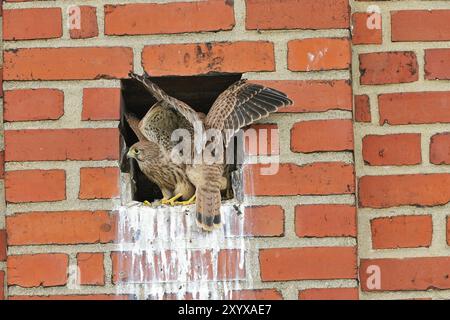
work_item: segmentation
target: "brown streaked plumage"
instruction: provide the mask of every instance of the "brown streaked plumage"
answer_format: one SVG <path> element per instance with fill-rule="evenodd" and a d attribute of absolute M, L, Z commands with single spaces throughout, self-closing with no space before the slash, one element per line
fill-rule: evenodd
<path fill-rule="evenodd" d="M 242 128 L 269 115 L 284 106 L 291 105 L 292 101 L 282 92 L 261 85 L 249 83 L 245 80 L 241 80 L 232 85 L 217 98 L 206 117 L 202 117 L 192 108 L 185 103 L 167 95 L 161 88 L 149 80 L 148 75 L 141 76 L 134 74 L 130 74 L 131 77 L 143 83 L 146 88 L 157 100 L 165 103 L 164 107 L 176 111 L 189 122 L 190 132 L 198 133 L 210 129 L 215 129 L 220 131 L 223 137 L 223 141 L 225 148 L 234 134 Z M 199 164 L 187 164 L 186 173 L 190 181 L 196 188 L 196 220 L 199 226 L 205 230 L 210 231 L 221 224 L 220 210 L 221 202 L 221 191 L 227 188 L 227 180 L 224 176 L 225 164 L 211 164 L 201 163 Z M 193 149 L 198 153 L 211 142 L 201 140 L 201 146 L 195 145 Z"/>
<path fill-rule="evenodd" d="M 185 126 L 188 122 L 184 117 L 170 109 L 163 106 L 163 103 L 158 103 L 149 110 L 144 119 L 140 121 L 130 114 L 126 114 L 127 121 L 140 141 L 130 147 L 127 156 L 136 160 L 141 170 L 146 176 L 150 180 L 156 184 L 160 189 L 163 195 L 162 203 L 171 202 L 180 199 L 186 201 L 192 198 L 195 192 L 195 188 L 189 180 L 186 173 L 186 165 L 181 163 L 179 164 L 174 163 L 171 158 L 172 143 L 170 139 L 170 135 L 174 129 Z"/>

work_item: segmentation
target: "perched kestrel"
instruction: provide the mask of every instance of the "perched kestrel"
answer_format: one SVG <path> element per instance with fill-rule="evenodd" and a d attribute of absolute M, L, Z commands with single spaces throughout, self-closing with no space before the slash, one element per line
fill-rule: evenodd
<path fill-rule="evenodd" d="M 131 73 L 130 77 L 140 81 L 153 96 L 161 103 L 160 107 L 165 108 L 167 112 L 174 112 L 189 122 L 183 124 L 192 133 L 200 135 L 200 139 L 193 138 L 192 150 L 194 157 L 200 153 L 212 143 L 205 138 L 204 133 L 211 129 L 220 133 L 221 142 L 225 149 L 235 133 L 256 121 L 266 117 L 271 113 L 275 112 L 281 107 L 291 105 L 292 101 L 283 93 L 277 90 L 260 85 L 247 82 L 247 80 L 241 80 L 232 85 L 219 96 L 212 106 L 207 115 L 203 117 L 187 104 L 175 98 L 168 95 L 160 88 L 150 80 L 147 74 L 141 76 Z M 207 231 L 211 231 L 221 224 L 220 208 L 221 204 L 221 190 L 227 189 L 227 180 L 224 173 L 226 167 L 225 160 L 222 155 L 221 161 L 213 163 L 197 162 L 186 163 L 185 172 L 190 181 L 195 187 L 195 197 L 190 199 L 189 204 L 195 199 L 196 204 L 196 219 L 198 226 Z M 154 131 L 151 125 L 144 125 L 146 116 L 141 124 L 141 130 L 144 134 L 143 126 L 147 126 L 147 131 Z M 181 198 L 185 199 L 189 196 L 176 192 L 172 200 Z M 161 123 L 153 122 L 160 129 Z M 173 122 L 169 122 L 173 125 L 170 129 L 174 129 Z M 177 120 L 179 125 L 183 120 Z M 165 174 L 161 174 L 163 179 Z"/>
<path fill-rule="evenodd" d="M 174 205 L 176 200 L 181 199 L 186 201 L 192 198 L 195 193 L 195 189 L 186 174 L 186 165 L 182 163 L 173 163 L 171 156 L 171 151 L 174 144 L 171 140 L 171 135 L 174 130 L 178 128 L 185 128 L 190 131 L 192 127 L 185 118 L 175 111 L 166 106 L 164 102 L 159 102 L 152 107 L 141 121 L 129 114 L 125 115 L 128 123 L 140 141 L 130 147 L 127 156 L 136 160 L 141 170 L 149 180 L 155 183 L 160 189 L 163 195 L 162 204 L 169 204 Z"/>

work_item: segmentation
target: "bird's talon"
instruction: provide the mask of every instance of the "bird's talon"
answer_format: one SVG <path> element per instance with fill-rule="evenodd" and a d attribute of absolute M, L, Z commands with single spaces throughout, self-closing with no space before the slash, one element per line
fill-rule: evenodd
<path fill-rule="evenodd" d="M 189 200 L 186 201 L 174 202 L 178 205 L 185 206 L 195 204 L 196 197 L 194 194 L 194 196 L 189 199 Z"/>
<path fill-rule="evenodd" d="M 165 199 L 163 198 L 160 203 L 163 205 L 175 206 L 176 204 L 176 200 L 177 200 L 182 197 L 182 194 L 177 194 L 177 195 L 169 199 Z"/>
<path fill-rule="evenodd" d="M 152 206 L 152 205 L 149 201 L 145 200 L 143 203 L 143 205 L 148 206 Z"/>

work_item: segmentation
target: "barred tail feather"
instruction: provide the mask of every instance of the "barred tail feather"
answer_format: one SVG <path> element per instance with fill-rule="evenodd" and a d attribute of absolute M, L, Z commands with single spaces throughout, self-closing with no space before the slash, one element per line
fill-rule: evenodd
<path fill-rule="evenodd" d="M 212 231 L 216 228 L 221 227 L 221 215 L 220 211 L 221 203 L 221 194 L 219 188 L 208 188 L 208 186 L 202 186 L 199 188 L 197 188 L 196 195 L 196 219 L 197 225 L 201 228 L 206 231 Z"/>

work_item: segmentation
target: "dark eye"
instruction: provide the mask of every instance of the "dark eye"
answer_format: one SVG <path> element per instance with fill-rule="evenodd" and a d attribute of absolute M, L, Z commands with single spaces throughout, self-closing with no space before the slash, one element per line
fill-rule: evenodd
<path fill-rule="evenodd" d="M 135 149 L 134 152 L 135 154 L 139 154 L 140 152 L 140 150 L 139 149 Z"/>

